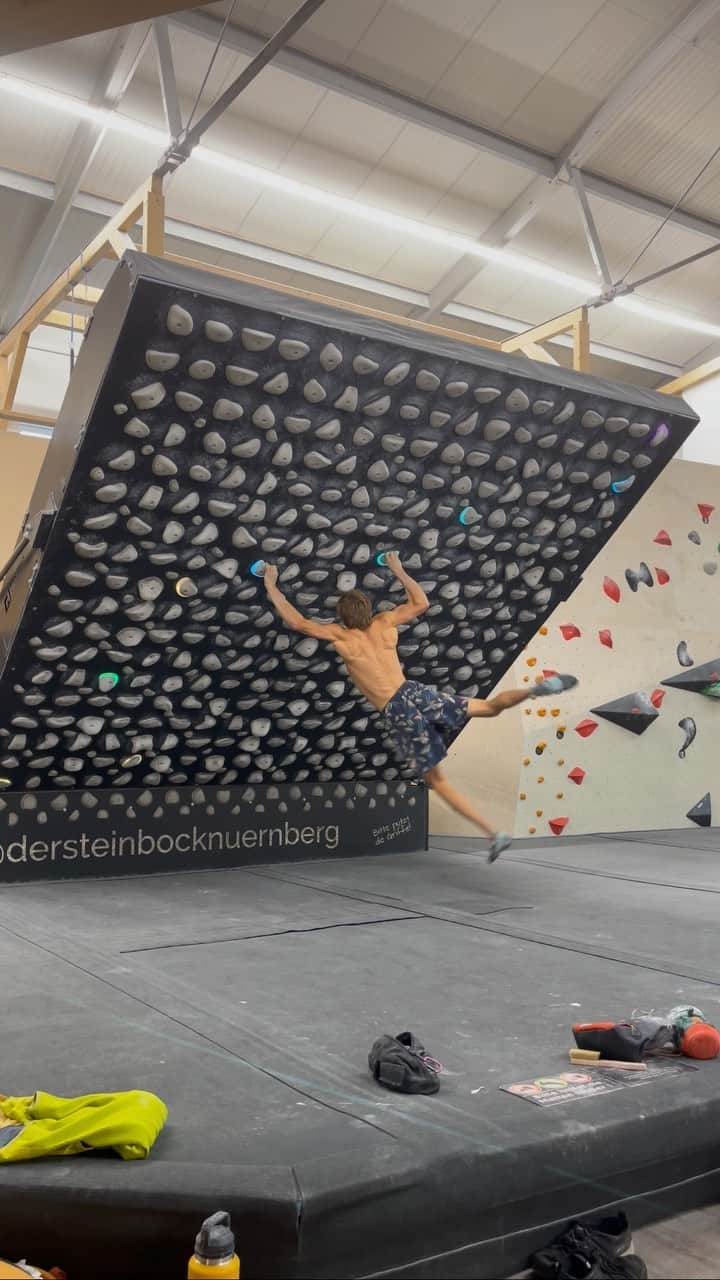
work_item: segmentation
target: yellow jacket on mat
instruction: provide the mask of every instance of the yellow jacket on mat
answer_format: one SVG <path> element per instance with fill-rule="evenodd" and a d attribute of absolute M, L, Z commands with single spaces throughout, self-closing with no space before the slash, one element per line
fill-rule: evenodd
<path fill-rule="evenodd" d="M 71 1098 L 58 1097 L 40 1091 L 29 1097 L 0 1097 L 0 1162 L 11 1162 L 46 1156 L 69 1156 L 97 1149 L 114 1149 L 124 1160 L 145 1159 L 164 1125 L 168 1115 L 166 1105 L 154 1094 L 142 1091 L 94 1094 Z"/>

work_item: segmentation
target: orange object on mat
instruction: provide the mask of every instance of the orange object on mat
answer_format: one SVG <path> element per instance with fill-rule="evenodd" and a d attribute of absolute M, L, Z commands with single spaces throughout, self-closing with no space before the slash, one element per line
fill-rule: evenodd
<path fill-rule="evenodd" d="M 720 1032 L 712 1025 L 699 1021 L 693 1021 L 683 1033 L 680 1042 L 680 1047 L 683 1054 L 692 1058 L 705 1060 L 717 1057 L 720 1053 Z"/>

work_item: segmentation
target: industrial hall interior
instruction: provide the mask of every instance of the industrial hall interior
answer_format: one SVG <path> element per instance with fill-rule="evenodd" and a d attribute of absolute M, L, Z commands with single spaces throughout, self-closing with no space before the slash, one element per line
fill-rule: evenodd
<path fill-rule="evenodd" d="M 178 0 L 5 0 L 0 6 L 0 965 L 0 1279 L 142 1280 L 718 1280 L 720 1244 L 720 0 L 223 0 L 177 9 Z"/>

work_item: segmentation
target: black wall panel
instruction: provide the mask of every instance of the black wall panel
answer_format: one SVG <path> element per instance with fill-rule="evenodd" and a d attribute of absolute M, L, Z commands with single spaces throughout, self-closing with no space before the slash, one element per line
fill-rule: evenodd
<path fill-rule="evenodd" d="M 281 587 L 300 610 L 329 621 L 340 591 L 359 585 L 381 606 L 398 602 L 398 588 L 377 558 L 395 548 L 432 598 L 430 611 L 402 635 L 401 652 L 408 676 L 472 695 L 488 692 L 684 441 L 697 418 L 683 402 L 368 319 L 130 254 L 118 267 L 91 324 L 34 497 L 27 529 L 39 543 L 6 592 L 0 627 L 6 662 L 0 686 L 0 772 L 8 785 L 23 788 L 156 786 L 403 778 L 402 769 L 387 753 L 377 716 L 348 685 L 331 648 L 287 630 L 270 609 L 253 566 L 264 558 L 278 563 Z M 40 514 L 58 508 L 50 529 Z"/>

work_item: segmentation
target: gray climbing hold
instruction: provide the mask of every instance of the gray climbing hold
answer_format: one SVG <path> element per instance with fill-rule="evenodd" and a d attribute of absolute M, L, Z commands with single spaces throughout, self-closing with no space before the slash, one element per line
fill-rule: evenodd
<path fill-rule="evenodd" d="M 310 403 L 319 403 L 326 399 L 326 391 L 318 381 L 313 378 L 305 384 L 303 392 L 305 399 Z"/>
<path fill-rule="evenodd" d="M 587 457 L 595 461 L 602 461 L 606 459 L 609 451 L 607 443 L 603 440 L 600 440 L 590 447 L 590 448 L 587 452 Z"/>
<path fill-rule="evenodd" d="M 163 496 L 163 491 L 160 486 L 150 485 L 146 490 L 138 502 L 139 507 L 146 510 L 153 510 L 157 508 Z"/>
<path fill-rule="evenodd" d="M 451 415 L 447 412 L 435 410 L 431 412 L 429 421 L 432 427 L 438 429 L 442 428 L 450 419 Z"/>
<path fill-rule="evenodd" d="M 619 464 L 624 464 L 629 460 L 630 454 L 628 450 L 622 448 L 618 448 L 613 453 L 612 457 L 613 461 Z"/>
<path fill-rule="evenodd" d="M 417 374 L 415 380 L 417 388 L 422 391 L 431 392 L 437 390 L 440 385 L 441 381 L 440 377 L 434 373 L 425 369 L 421 369 Z"/>
<path fill-rule="evenodd" d="M 163 446 L 168 448 L 177 446 L 183 442 L 186 437 L 186 431 L 184 427 L 177 423 L 172 423 L 169 427 L 163 440 Z"/>
<path fill-rule="evenodd" d="M 587 429 L 593 429 L 601 426 L 604 420 L 602 416 L 594 410 L 586 410 L 581 419 L 581 425 Z"/>
<path fill-rule="evenodd" d="M 356 373 L 361 374 L 368 374 L 376 371 L 379 367 L 378 362 L 367 356 L 359 354 L 354 357 L 353 362 L 353 367 Z"/>
<path fill-rule="evenodd" d="M 629 421 L 627 418 L 618 416 L 607 417 L 605 425 L 607 430 L 612 433 L 616 433 L 626 429 L 629 425 Z"/>
<path fill-rule="evenodd" d="M 225 366 L 225 376 L 228 382 L 235 386 L 246 386 L 256 381 L 259 376 L 257 372 L 241 366 L 231 365 Z"/>
<path fill-rule="evenodd" d="M 505 405 L 508 411 L 515 412 L 524 411 L 528 409 L 530 405 L 529 396 L 520 388 L 514 388 L 505 399 Z"/>
<path fill-rule="evenodd" d="M 365 486 L 361 486 L 352 494 L 351 501 L 352 505 L 361 508 L 366 508 L 370 506 L 370 499 L 368 491 Z"/>
<path fill-rule="evenodd" d="M 175 463 L 165 455 L 158 454 L 153 458 L 152 467 L 153 473 L 158 476 L 173 476 L 177 474 L 178 469 Z"/>
<path fill-rule="evenodd" d="M 484 426 L 483 435 L 486 441 L 491 442 L 495 442 L 503 438 L 511 430 L 511 425 L 508 421 L 501 419 L 492 419 Z"/>
<path fill-rule="evenodd" d="M 287 373 L 283 371 L 274 376 L 263 384 L 263 388 L 267 393 L 275 395 L 285 394 L 289 387 L 289 379 Z"/>
<path fill-rule="evenodd" d="M 714 576 L 717 571 L 717 562 L 713 561 L 706 561 L 703 565 L 703 569 L 705 573 L 709 576 Z"/>
<path fill-rule="evenodd" d="M 444 488 L 445 483 L 442 477 L 435 475 L 432 473 L 428 473 L 423 476 L 422 487 L 426 490 L 434 490 Z"/>
<path fill-rule="evenodd" d="M 197 359 L 189 365 L 188 372 L 191 377 L 198 380 L 206 380 L 212 378 L 216 371 L 216 367 L 215 363 L 207 359 Z"/>
<path fill-rule="evenodd" d="M 560 425 L 570 419 L 575 414 L 575 403 L 570 399 L 564 406 L 553 418 L 553 423 L 556 425 Z"/>
<path fill-rule="evenodd" d="M 264 501 L 260 499 L 256 499 L 251 503 L 249 507 L 239 518 L 243 523 L 259 523 L 265 518 L 266 512 L 266 505 Z"/>
<path fill-rule="evenodd" d="M 213 407 L 213 416 L 216 420 L 225 421 L 234 421 L 243 416 L 243 407 L 238 403 L 225 398 L 220 398 L 215 403 Z"/>
<path fill-rule="evenodd" d="M 532 479 L 540 473 L 540 466 L 536 459 L 531 457 L 524 464 L 522 473 L 523 479 Z"/>
<path fill-rule="evenodd" d="M 527 496 L 527 502 L 529 506 L 538 506 L 545 502 L 550 496 L 549 491 L 545 489 L 541 489 L 537 490 L 531 490 Z"/>
<path fill-rule="evenodd" d="M 499 487 L 497 484 L 484 480 L 477 485 L 477 494 L 479 498 L 486 499 L 491 497 L 498 492 Z"/>
<path fill-rule="evenodd" d="M 189 477 L 193 480 L 200 483 L 207 482 L 212 478 L 211 473 L 207 467 L 202 464 L 193 464 L 189 469 Z"/>
<path fill-rule="evenodd" d="M 490 455 L 484 451 L 474 450 L 467 454 L 466 459 L 467 465 L 474 468 L 485 466 L 490 459 Z"/>
<path fill-rule="evenodd" d="M 193 330 L 193 319 L 189 312 L 184 308 L 178 304 L 172 304 L 169 309 L 166 320 L 167 327 L 170 332 L 176 335 L 183 336 L 189 336 Z"/>
<path fill-rule="evenodd" d="M 206 434 L 203 438 L 203 448 L 208 454 L 215 455 L 221 455 L 225 453 L 227 448 L 226 442 L 218 432 L 213 431 Z"/>
<path fill-rule="evenodd" d="M 453 465 L 461 463 L 465 457 L 465 452 L 461 445 L 457 443 L 452 443 L 447 445 L 440 456 L 440 461 L 449 465 Z"/>
<path fill-rule="evenodd" d="M 221 343 L 229 342 L 233 336 L 232 330 L 226 323 L 214 320 L 207 320 L 204 326 L 205 336 L 210 341 Z"/>
<path fill-rule="evenodd" d="M 332 465 L 331 459 L 328 458 L 323 454 L 314 449 L 305 455 L 305 466 L 313 470 L 323 469 Z"/>
<path fill-rule="evenodd" d="M 411 442 L 410 447 L 410 452 L 414 458 L 422 459 L 438 448 L 438 442 L 428 440 L 420 438 Z"/>
<path fill-rule="evenodd" d="M 131 392 L 131 397 L 137 408 L 144 410 L 155 408 L 164 400 L 166 392 L 162 383 L 158 382 L 154 382 Z"/>
<path fill-rule="evenodd" d="M 445 387 L 445 391 L 448 397 L 453 398 L 458 398 L 463 395 L 469 390 L 469 386 L 467 382 L 462 380 L 454 380 L 447 383 Z"/>
<path fill-rule="evenodd" d="M 162 594 L 163 588 L 163 583 L 161 579 L 156 577 L 148 577 L 140 580 L 138 584 L 138 593 L 143 601 L 154 601 Z"/>
<path fill-rule="evenodd" d="M 629 431 L 630 436 L 637 439 L 644 438 L 650 431 L 650 427 L 647 423 L 634 422 L 630 424 Z"/>
<path fill-rule="evenodd" d="M 567 456 L 571 456 L 582 451 L 584 447 L 582 442 L 572 437 L 567 437 L 563 446 L 563 453 Z"/>
<path fill-rule="evenodd" d="M 179 362 L 179 354 L 150 349 L 146 351 L 146 365 L 155 372 L 163 373 L 172 370 Z"/>
<path fill-rule="evenodd" d="M 386 452 L 395 453 L 403 449 L 405 442 L 402 436 L 393 433 L 389 433 L 382 436 L 380 442 L 382 447 Z"/>
<path fill-rule="evenodd" d="M 372 417 L 379 417 L 386 413 L 390 407 L 391 403 L 391 398 L 388 394 L 373 399 L 365 404 L 362 411 L 364 415 Z"/>
<path fill-rule="evenodd" d="M 150 434 L 150 430 L 148 426 L 137 417 L 133 417 L 124 427 L 124 433 L 132 437 L 139 439 L 147 438 Z"/>
<path fill-rule="evenodd" d="M 503 473 L 512 470 L 517 464 L 517 460 L 510 455 L 502 455 L 495 461 L 495 469 L 499 472 Z"/>
<path fill-rule="evenodd" d="M 651 465 L 651 458 L 644 454 L 637 454 L 632 460 L 632 465 L 637 469 L 643 469 Z"/>
<path fill-rule="evenodd" d="M 539 438 L 537 443 L 540 448 L 547 449 L 554 448 L 557 443 L 558 437 L 557 433 L 550 433 Z"/>
<path fill-rule="evenodd" d="M 97 490 L 95 496 L 98 501 L 105 503 L 111 503 L 118 502 L 127 495 L 127 486 L 123 483 L 115 483 L 106 485 Z"/>
<path fill-rule="evenodd" d="M 554 406 L 554 402 L 546 399 L 540 398 L 533 403 L 533 413 L 538 416 L 541 416 L 550 412 Z"/>
<path fill-rule="evenodd" d="M 284 338 L 280 340 L 278 347 L 279 353 L 284 359 L 291 360 L 297 360 L 302 358 L 308 354 L 310 349 L 307 343 L 301 340 Z"/>
<path fill-rule="evenodd" d="M 390 474 L 389 470 L 386 464 L 383 460 L 379 460 L 369 466 L 367 474 L 369 479 L 376 483 L 382 483 L 387 480 Z"/>
<path fill-rule="evenodd" d="M 606 470 L 597 475 L 592 482 L 592 487 L 598 491 L 603 490 L 608 488 L 611 482 L 612 478 L 610 471 Z"/>
<path fill-rule="evenodd" d="M 202 406 L 202 399 L 196 395 L 185 391 L 179 391 L 175 393 L 175 402 L 178 408 L 187 412 L 194 412 Z"/>
<path fill-rule="evenodd" d="M 332 342 L 328 342 L 320 351 L 319 358 L 321 365 L 328 371 L 332 371 L 339 366 L 342 362 L 343 357 L 342 352 L 338 346 Z"/>

